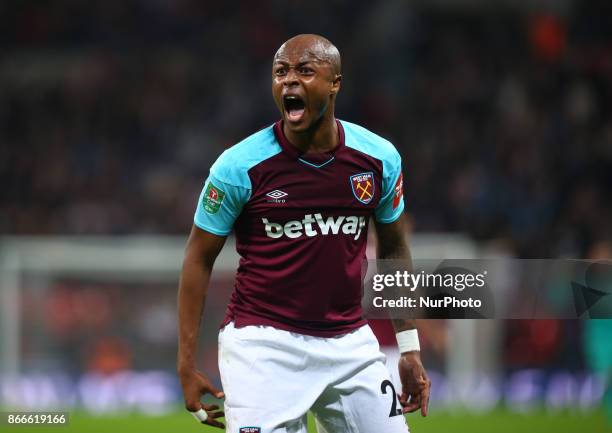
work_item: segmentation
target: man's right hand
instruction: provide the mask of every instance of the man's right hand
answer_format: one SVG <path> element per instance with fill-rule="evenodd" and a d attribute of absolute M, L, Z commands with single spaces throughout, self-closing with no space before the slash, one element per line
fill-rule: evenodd
<path fill-rule="evenodd" d="M 202 408 L 208 413 L 208 419 L 202 423 L 223 429 L 225 426 L 216 419 L 224 416 L 224 412 L 219 410 L 219 406 L 202 404 L 200 401 L 201 396 L 208 393 L 219 399 L 224 398 L 224 393 L 213 386 L 204 374 L 195 369 L 191 369 L 186 371 L 179 371 L 179 376 L 183 392 L 186 409 L 190 412 L 195 412 Z"/>

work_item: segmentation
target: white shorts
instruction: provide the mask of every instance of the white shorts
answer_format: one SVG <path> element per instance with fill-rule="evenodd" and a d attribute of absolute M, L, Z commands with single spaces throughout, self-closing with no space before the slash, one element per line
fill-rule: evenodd
<path fill-rule="evenodd" d="M 319 433 L 407 433 L 408 429 L 396 393 L 393 386 L 376 338 L 368 325 L 341 336 L 330 338 L 313 337 L 285 331 L 267 326 L 248 326 L 237 329 L 232 322 L 219 333 L 219 365 L 225 398 L 226 429 L 227 433 L 307 433 L 307 411 L 314 413 Z"/>

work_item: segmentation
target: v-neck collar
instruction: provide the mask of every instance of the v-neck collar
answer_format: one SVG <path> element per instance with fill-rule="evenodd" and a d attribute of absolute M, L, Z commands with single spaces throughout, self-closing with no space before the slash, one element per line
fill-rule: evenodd
<path fill-rule="evenodd" d="M 320 168 L 333 161 L 337 152 L 345 146 L 345 136 L 343 127 L 340 121 L 336 120 L 338 131 L 338 145 L 330 151 L 317 153 L 305 153 L 289 142 L 284 133 L 282 127 L 282 119 L 275 123 L 273 128 L 275 136 L 283 151 L 292 158 L 316 168 Z"/>

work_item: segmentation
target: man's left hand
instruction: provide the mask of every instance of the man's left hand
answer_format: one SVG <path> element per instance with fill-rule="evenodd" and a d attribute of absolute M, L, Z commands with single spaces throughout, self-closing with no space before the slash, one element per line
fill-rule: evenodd
<path fill-rule="evenodd" d="M 431 383 L 423 366 L 420 357 L 420 352 L 416 351 L 412 352 L 407 352 L 401 355 L 399 362 L 399 374 L 402 385 L 402 394 L 398 397 L 403 408 L 403 413 L 414 412 L 420 408 L 422 417 L 427 416 L 428 407 Z"/>

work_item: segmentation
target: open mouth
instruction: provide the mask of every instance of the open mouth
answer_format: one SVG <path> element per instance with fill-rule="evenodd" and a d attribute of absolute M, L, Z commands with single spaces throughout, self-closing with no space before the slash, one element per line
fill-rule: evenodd
<path fill-rule="evenodd" d="M 283 101 L 285 110 L 287 114 L 287 119 L 292 122 L 297 122 L 301 120 L 304 114 L 305 108 L 305 104 L 303 100 L 299 96 L 295 95 L 288 95 L 283 97 Z"/>

